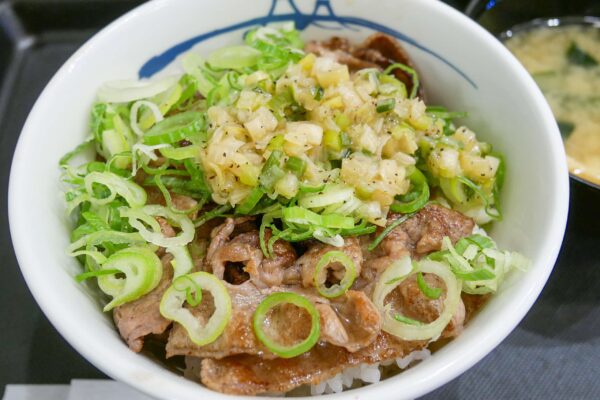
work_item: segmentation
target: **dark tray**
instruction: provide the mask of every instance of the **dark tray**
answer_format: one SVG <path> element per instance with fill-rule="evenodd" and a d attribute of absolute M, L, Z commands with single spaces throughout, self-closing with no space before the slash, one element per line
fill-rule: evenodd
<path fill-rule="evenodd" d="M 75 378 L 107 378 L 103 374 L 76 353 L 51 326 L 34 301 L 21 276 L 10 241 L 7 213 L 7 191 L 9 170 L 14 148 L 24 121 L 32 105 L 46 83 L 63 62 L 87 39 L 112 20 L 143 1 L 137 0 L 36 0 L 7 2 L 0 0 L 0 182 L 4 190 L 0 200 L 0 258 L 3 262 L 0 283 L 0 320 L 3 324 L 0 335 L 0 396 L 8 383 L 66 383 Z M 597 254 L 600 236 L 600 220 L 594 207 L 600 206 L 600 195 L 573 181 L 570 222 L 558 264 L 540 298 L 519 326 L 498 348 L 465 374 L 429 395 L 425 399 L 600 399 L 600 258 Z"/>

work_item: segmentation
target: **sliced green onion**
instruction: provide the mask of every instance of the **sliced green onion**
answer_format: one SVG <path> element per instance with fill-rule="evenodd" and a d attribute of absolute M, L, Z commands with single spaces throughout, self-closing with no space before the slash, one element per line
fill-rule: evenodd
<path fill-rule="evenodd" d="M 425 109 L 427 113 L 434 116 L 439 119 L 450 120 L 458 118 L 464 118 L 468 116 L 468 112 L 454 112 L 448 111 L 445 107 L 439 106 L 429 106 Z"/>
<path fill-rule="evenodd" d="M 320 294 L 325 297 L 332 298 L 343 295 L 352 285 L 356 277 L 356 268 L 353 260 L 344 253 L 340 251 L 329 251 L 322 256 L 317 263 L 313 279 L 314 284 Z M 327 278 L 327 267 L 333 263 L 340 263 L 344 268 L 345 272 L 343 277 L 339 284 L 335 284 L 328 288 L 324 285 Z"/>
<path fill-rule="evenodd" d="M 414 190 L 407 195 L 401 196 L 391 204 L 390 209 L 394 212 L 406 214 L 415 212 L 423 208 L 429 199 L 430 195 L 430 192 L 426 177 L 424 175 L 419 169 L 415 168 L 409 176 L 409 179 Z M 412 200 L 407 198 L 412 195 Z"/>
<path fill-rule="evenodd" d="M 167 158 L 175 160 L 182 160 L 190 158 L 196 158 L 199 154 L 201 147 L 200 145 L 191 145 L 177 148 L 171 147 L 164 147 L 159 150 L 162 155 Z"/>
<path fill-rule="evenodd" d="M 319 186 L 312 186 L 301 184 L 299 190 L 300 193 L 315 193 L 320 192 L 324 190 L 325 186 L 324 184 Z"/>
<path fill-rule="evenodd" d="M 453 273 L 463 281 L 463 291 L 472 294 L 483 294 L 496 292 L 503 280 L 505 275 L 513 268 L 525 268 L 529 262 L 526 258 L 517 253 L 497 250 L 495 243 L 489 238 L 483 235 L 477 234 L 461 239 L 454 247 L 448 237 L 444 237 L 442 241 L 443 249 L 436 258 L 449 265 Z M 432 258 L 431 254 L 428 258 Z"/>
<path fill-rule="evenodd" d="M 399 69 L 407 73 L 411 76 L 413 82 L 411 90 L 409 97 L 412 98 L 416 97 L 420 84 L 418 75 L 414 69 L 404 64 L 398 63 L 394 63 L 386 68 L 384 71 L 384 74 L 390 74 L 394 69 Z"/>
<path fill-rule="evenodd" d="M 470 272 L 454 271 L 454 274 L 459 278 L 464 281 L 477 281 L 490 280 L 496 278 L 496 275 L 492 271 L 483 268 Z"/>
<path fill-rule="evenodd" d="M 381 113 L 388 112 L 394 109 L 395 105 L 395 99 L 393 98 L 386 98 L 388 99 L 384 99 L 378 100 L 376 107 L 376 112 Z"/>
<path fill-rule="evenodd" d="M 313 98 L 318 101 L 320 101 L 323 97 L 324 93 L 324 89 L 320 86 L 315 87 L 311 88 L 311 93 L 313 94 Z"/>
<path fill-rule="evenodd" d="M 180 209 L 173 206 L 171 194 L 166 187 L 162 181 L 162 176 L 158 174 L 153 177 L 154 183 L 159 190 L 163 196 L 165 201 L 166 207 L 171 211 L 176 214 L 188 214 L 193 213 L 200 209 L 203 205 L 205 201 L 198 202 L 193 206 L 187 209 Z"/>
<path fill-rule="evenodd" d="M 270 141 L 267 146 L 267 150 L 273 151 L 276 150 L 280 150 L 282 149 L 285 142 L 285 139 L 283 135 L 275 135 Z"/>
<path fill-rule="evenodd" d="M 264 188 L 268 191 L 272 189 L 276 182 L 286 174 L 281 167 L 281 161 L 284 153 L 280 150 L 274 150 L 270 155 L 263 167 L 258 179 L 263 188 Z"/>
<path fill-rule="evenodd" d="M 181 324 L 187 332 L 190 339 L 198 346 L 203 346 L 214 342 L 224 331 L 231 317 L 232 308 L 230 296 L 224 284 L 212 274 L 205 272 L 197 272 L 181 276 L 173 281 L 172 285 L 165 291 L 160 303 L 160 312 L 163 317 Z M 205 323 L 200 319 L 194 316 L 191 311 L 184 307 L 184 302 L 192 300 L 190 306 L 198 305 L 202 297 L 197 293 L 203 290 L 209 291 L 213 299 L 215 311 Z M 197 294 L 195 300 L 191 297 L 193 293 Z"/>
<path fill-rule="evenodd" d="M 491 248 L 495 248 L 496 246 L 493 240 L 490 238 L 486 236 L 479 234 L 473 234 L 463 239 L 474 244 L 480 248 L 480 249 Z"/>
<path fill-rule="evenodd" d="M 149 145 L 170 144 L 178 142 L 184 139 L 196 136 L 203 130 L 206 129 L 206 122 L 202 113 L 194 111 L 187 111 L 189 112 L 180 113 L 169 117 L 156 124 L 144 134 L 143 140 L 144 144 Z"/>
<path fill-rule="evenodd" d="M 128 218 L 130 225 L 139 231 L 139 234 L 147 241 L 158 246 L 169 248 L 186 245 L 193 240 L 195 233 L 194 225 L 186 215 L 175 213 L 166 207 L 158 205 L 148 205 L 138 209 L 129 209 L 125 208 L 121 210 L 121 216 Z M 168 238 L 163 235 L 159 227 L 151 222 L 151 217 L 162 217 L 168 220 L 172 224 L 182 229 L 175 237 Z M 150 224 L 152 231 L 147 228 L 145 224 Z"/>
<path fill-rule="evenodd" d="M 191 185 L 189 188 L 195 191 L 202 193 L 206 196 L 210 196 L 211 192 L 209 185 L 207 181 L 201 164 L 195 162 L 191 159 L 187 159 L 183 161 L 186 170 L 190 176 Z"/>
<path fill-rule="evenodd" d="M 85 188 L 89 197 L 85 199 L 97 205 L 105 205 L 114 201 L 117 194 L 124 198 L 131 207 L 138 207 L 142 206 L 146 203 L 147 197 L 145 190 L 134 182 L 111 172 L 90 172 L 84 179 Z M 107 197 L 101 199 L 94 196 L 94 184 L 100 184 L 107 187 L 110 193 Z"/>
<path fill-rule="evenodd" d="M 143 137 L 144 133 L 140 127 L 138 123 L 138 115 L 139 109 L 143 106 L 147 107 L 150 111 L 155 122 L 161 122 L 164 118 L 158 106 L 154 102 L 145 100 L 141 100 L 135 102 L 132 106 L 130 112 L 130 124 L 131 128 L 138 137 Z"/>
<path fill-rule="evenodd" d="M 231 69 L 238 70 L 249 67 L 253 67 L 257 62 L 261 55 L 261 52 L 249 46 L 242 45 L 240 46 L 233 46 L 223 47 L 211 53 L 207 59 L 207 62 L 213 67 L 223 69 Z"/>
<path fill-rule="evenodd" d="M 440 178 L 440 187 L 448 200 L 455 204 L 463 204 L 467 202 L 467 195 L 465 191 L 464 186 L 457 178 Z"/>
<path fill-rule="evenodd" d="M 104 307 L 104 311 L 108 311 L 115 307 L 125 303 L 133 301 L 150 292 L 157 286 L 161 279 L 163 271 L 161 262 L 157 255 L 152 250 L 147 247 L 131 247 L 119 251 L 110 256 L 101 266 L 101 270 L 118 271 L 116 273 L 98 276 L 98 285 L 103 292 L 113 297 L 112 301 Z M 117 273 L 124 273 L 125 278 L 116 277 Z"/>
<path fill-rule="evenodd" d="M 212 219 L 222 216 L 232 209 L 231 205 L 226 204 L 217 207 L 203 214 L 201 217 L 194 221 L 194 226 L 199 227 L 207 222 Z"/>
<path fill-rule="evenodd" d="M 415 214 L 407 214 L 400 217 L 393 222 L 384 229 L 373 241 L 368 247 L 368 251 L 373 251 L 383 240 L 391 231 L 403 223 L 408 219 L 412 217 Z"/>
<path fill-rule="evenodd" d="M 321 215 L 304 208 L 296 206 L 284 208 L 282 211 L 282 218 L 286 223 L 336 229 L 350 229 L 354 227 L 354 219 L 351 217 L 347 217 L 336 214 Z"/>
<path fill-rule="evenodd" d="M 108 269 L 104 270 L 100 269 L 99 270 L 95 270 L 89 271 L 76 275 L 75 280 L 79 283 L 83 282 L 83 281 L 91 278 L 95 278 L 99 276 L 106 275 L 113 275 L 118 273 L 122 271 L 115 269 Z M 77 255 L 81 255 L 84 253 L 79 251 Z"/>
<path fill-rule="evenodd" d="M 444 264 L 429 260 L 422 260 L 416 265 L 417 272 L 434 274 L 442 279 L 446 287 L 446 296 L 443 303 L 443 310 L 437 319 L 430 323 L 416 324 L 403 320 L 404 316 L 399 315 L 393 311 L 391 303 L 385 304 L 386 297 L 409 276 L 412 269 L 410 258 L 406 257 L 400 262 L 394 263 L 384 271 L 375 286 L 373 297 L 373 301 L 383 317 L 383 330 L 403 340 L 436 340 L 451 320 L 460 302 L 460 289 L 462 284 Z"/>
<path fill-rule="evenodd" d="M 80 154 L 89 148 L 90 148 L 94 141 L 94 137 L 90 135 L 84 142 L 79 145 L 73 150 L 64 155 L 59 161 L 59 165 L 62 166 L 67 165 L 71 159 Z"/>
<path fill-rule="evenodd" d="M 267 296 L 258 306 L 253 316 L 253 323 L 254 331 L 258 339 L 272 352 L 282 358 L 290 358 L 295 357 L 308 351 L 316 344 L 320 336 L 320 317 L 319 313 L 312 303 L 302 296 L 291 292 L 279 292 Z M 279 305 L 288 303 L 304 309 L 308 312 L 311 318 L 311 329 L 308 337 L 299 343 L 293 345 L 287 346 L 277 343 L 267 335 L 263 328 L 267 319 L 267 315 L 270 310 Z"/>
<path fill-rule="evenodd" d="M 397 314 L 393 316 L 395 320 L 404 324 L 412 325 L 417 326 L 422 326 L 424 323 L 420 321 Z"/>
<path fill-rule="evenodd" d="M 157 80 L 125 80 L 108 82 L 102 85 L 98 91 L 97 96 L 100 101 L 110 103 L 125 103 L 151 97 L 164 92 L 177 83 L 178 77 L 174 76 L 170 76 Z"/>
<path fill-rule="evenodd" d="M 245 215 L 250 214 L 255 207 L 261 199 L 265 193 L 263 189 L 257 186 L 250 191 L 249 195 L 245 198 L 243 202 L 238 205 L 235 209 L 236 214 Z"/>
<path fill-rule="evenodd" d="M 293 173 L 299 178 L 303 175 L 306 169 L 306 162 L 300 158 L 292 156 L 293 157 L 289 157 L 285 164 L 285 168 L 289 171 Z"/>
<path fill-rule="evenodd" d="M 334 151 L 342 151 L 342 146 L 341 133 L 337 131 L 330 130 L 326 130 L 323 135 L 323 145 L 328 148 Z"/>
<path fill-rule="evenodd" d="M 121 244 L 142 244 L 146 242 L 138 232 L 123 232 L 104 230 L 85 235 L 71 244 L 68 248 L 69 255 L 73 255 L 73 252 L 83 247 L 96 246 L 106 243 Z"/>
<path fill-rule="evenodd" d="M 354 195 L 354 189 L 350 187 L 342 185 L 335 185 L 325 189 L 325 191 L 303 196 L 298 202 L 299 205 L 306 208 L 320 208 L 350 200 Z"/>
<path fill-rule="evenodd" d="M 417 274 L 417 284 L 422 293 L 428 298 L 434 300 L 439 298 L 442 293 L 442 289 L 440 288 L 429 287 L 423 276 L 421 272 L 418 273 Z"/>
<path fill-rule="evenodd" d="M 485 207 L 485 211 L 488 216 L 493 219 L 500 221 L 503 218 L 499 210 L 492 208 L 494 204 L 494 195 L 489 196 L 485 194 L 481 188 L 476 184 L 467 178 L 463 176 L 458 176 L 456 179 L 474 191 L 476 194 L 483 202 Z"/>
<path fill-rule="evenodd" d="M 171 254 L 174 258 L 171 262 L 174 272 L 173 279 L 175 279 L 191 272 L 194 266 L 189 250 L 186 246 L 179 246 L 175 247 L 171 247 L 166 249 L 167 252 Z"/>

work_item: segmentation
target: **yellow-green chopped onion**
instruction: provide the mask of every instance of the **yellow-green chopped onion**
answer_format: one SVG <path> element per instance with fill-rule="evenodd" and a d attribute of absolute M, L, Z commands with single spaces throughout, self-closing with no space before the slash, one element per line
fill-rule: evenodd
<path fill-rule="evenodd" d="M 109 257 L 101 266 L 101 271 L 111 271 L 112 273 L 98 276 L 98 285 L 102 291 L 113 298 L 104 308 L 104 311 L 108 311 L 115 307 L 135 300 L 152 291 L 159 283 L 163 272 L 162 265 L 159 258 L 152 250 L 147 247 L 130 247 L 118 251 Z M 124 274 L 125 278 L 117 277 L 120 273 Z"/>
<path fill-rule="evenodd" d="M 278 292 L 267 296 L 258 306 L 253 316 L 253 325 L 254 331 L 257 337 L 267 348 L 270 351 L 282 358 L 290 358 L 295 357 L 308 351 L 316 344 L 320 336 L 320 317 L 319 313 L 312 303 L 304 297 L 295 293 L 289 292 Z M 293 345 L 287 346 L 277 343 L 271 338 L 267 334 L 264 330 L 264 325 L 267 320 L 269 311 L 275 307 L 282 304 L 292 304 L 298 307 L 305 309 L 311 317 L 311 328 L 307 337 L 299 343 Z"/>
<path fill-rule="evenodd" d="M 461 283 L 444 264 L 430 260 L 423 260 L 417 263 L 414 269 L 410 257 L 406 257 L 394 263 L 383 272 L 375 286 L 373 297 L 373 301 L 383 317 L 383 330 L 403 340 L 436 340 L 451 320 L 460 302 Z M 393 310 L 391 304 L 385 304 L 385 298 L 413 272 L 434 274 L 441 278 L 446 287 L 446 296 L 443 302 L 443 309 L 438 318 L 430 323 L 415 324 L 411 321 L 406 321 L 404 317 Z"/>
<path fill-rule="evenodd" d="M 300 178 L 304 173 L 306 169 L 306 162 L 300 158 L 292 156 L 293 157 L 289 157 L 285 164 L 285 168 Z"/>
<path fill-rule="evenodd" d="M 214 342 L 224 331 L 231 317 L 231 300 L 226 287 L 216 276 L 206 272 L 196 272 L 178 277 L 166 291 L 163 296 L 160 303 L 160 312 L 163 317 L 176 322 L 183 326 L 187 332 L 190 339 L 198 346 L 203 346 Z M 192 306 L 197 306 L 203 298 L 200 291 L 209 291 L 213 299 L 215 311 L 206 322 L 194 316 L 191 311 L 183 306 L 186 301 Z"/>
<path fill-rule="evenodd" d="M 383 99 L 378 101 L 376 107 L 376 111 L 379 113 L 383 113 L 388 112 L 394 109 L 395 105 L 395 99 L 393 98 L 386 98 L 388 99 Z"/>
<path fill-rule="evenodd" d="M 329 251 L 322 256 L 317 263 L 313 280 L 315 286 L 321 295 L 328 298 L 333 298 L 343 295 L 352 285 L 356 277 L 356 268 L 353 260 L 344 253 L 340 251 Z M 327 275 L 327 267 L 334 263 L 340 263 L 344 268 L 345 272 L 343 277 L 339 284 L 335 284 L 329 287 L 325 286 Z"/>

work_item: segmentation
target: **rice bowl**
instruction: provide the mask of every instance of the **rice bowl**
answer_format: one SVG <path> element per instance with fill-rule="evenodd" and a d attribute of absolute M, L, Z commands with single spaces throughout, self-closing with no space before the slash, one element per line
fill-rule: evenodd
<path fill-rule="evenodd" d="M 451 105 L 453 109 L 476 110 L 473 114 L 489 116 L 484 136 L 495 143 L 509 157 L 514 168 L 525 171 L 528 149 L 543 147 L 540 157 L 546 157 L 546 169 L 535 174 L 544 174 L 543 186 L 533 173 L 513 174 L 514 180 L 505 194 L 505 221 L 490 232 L 503 247 L 513 248 L 528 255 L 533 261 L 533 267 L 518 279 L 508 279 L 507 286 L 472 323 L 459 338 L 416 367 L 380 384 L 352 391 L 353 395 L 378 393 L 392 397 L 389 387 L 403 382 L 407 397 L 416 396 L 444 382 L 473 363 L 501 340 L 523 315 L 539 292 L 555 258 L 562 236 L 566 212 L 566 174 L 558 136 L 547 107 L 525 73 L 500 45 L 457 13 L 437 3 L 406 3 L 406 14 L 416 17 L 422 12 L 441 18 L 461 32 L 470 31 L 479 33 L 468 41 L 473 48 L 453 48 L 456 53 L 467 52 L 458 57 L 448 55 L 443 58 L 455 60 L 453 65 L 459 65 L 475 48 L 505 68 L 497 72 L 504 82 L 516 81 L 513 92 L 527 89 L 518 105 L 499 97 L 492 99 L 490 93 L 503 93 L 494 80 L 487 79 L 485 60 L 479 65 L 460 68 L 477 85 L 477 89 L 444 62 L 432 62 L 427 52 L 413 52 L 424 77 L 437 73 L 448 77 L 448 82 L 463 89 L 458 91 L 442 87 L 432 90 L 432 96 L 438 103 Z M 22 205 L 15 199 L 22 199 L 25 188 L 22 183 L 24 154 L 48 162 L 42 167 L 49 172 L 60 156 L 70 148 L 85 122 L 85 115 L 99 82 L 115 76 L 132 76 L 158 48 L 166 49 L 189 35 L 181 26 L 170 31 L 171 39 L 161 38 L 154 49 L 135 50 L 119 68 L 97 65 L 98 81 L 81 86 L 77 92 L 86 94 L 87 101 L 79 97 L 80 107 L 75 103 L 61 105 L 72 110 L 78 121 L 69 121 L 71 134 L 54 138 L 52 145 L 42 146 L 48 151 L 42 156 L 31 146 L 36 118 L 49 103 L 44 106 L 43 99 L 66 83 L 60 77 L 70 70 L 69 78 L 73 78 L 94 47 L 88 43 L 70 62 L 51 83 L 36 106 L 24 130 L 15 159 L 11 182 L 11 228 L 20 262 L 32 291 L 52 321 L 79 351 L 103 369 L 116 377 L 133 383 L 136 369 L 149 379 L 137 383 L 139 388 L 155 395 L 168 395 L 162 383 L 169 380 L 169 397 L 189 398 L 203 389 L 174 376 L 149 360 L 129 354 L 111 330 L 109 322 L 98 314 L 96 303 L 71 281 L 79 267 L 60 253 L 66 246 L 60 235 L 47 235 L 56 238 L 53 244 L 40 248 L 40 252 L 55 255 L 67 269 L 58 266 L 40 274 L 26 249 L 25 233 L 27 213 L 20 212 Z M 70 333 L 83 329 L 60 312 L 62 301 L 43 284 L 41 279 L 55 281 L 49 286 L 69 288 L 59 295 L 87 300 L 70 302 L 78 305 L 95 332 L 104 337 L 97 343 L 106 343 L 101 357 L 87 345 L 84 336 Z M 158 17 L 158 11 L 178 13 L 183 2 L 153 2 L 118 22 L 94 40 L 100 44 L 107 36 L 117 33 L 141 15 Z M 502 135 L 495 114 L 519 114 L 518 109 L 530 111 L 527 119 L 515 119 L 513 130 L 538 133 L 524 134 L 520 148 L 513 146 Z M 41 228 L 40 233 L 53 229 L 67 230 L 59 199 L 51 207 L 27 205 L 28 209 L 38 210 L 31 217 L 41 214 L 55 216 L 55 223 Z M 365 16 L 367 9 L 357 3 L 350 6 L 332 2 L 338 14 L 362 11 Z M 421 35 L 419 40 L 430 48 L 439 49 L 440 37 Z M 543 213 L 530 213 L 533 204 L 544 204 L 545 212 L 557 217 L 549 219 L 542 218 Z M 509 326 L 492 333 L 491 325 L 495 319 L 510 321 Z M 428 388 L 414 386 L 420 379 L 430 379 L 432 371 L 438 371 Z M 39 187 L 51 196 L 57 191 L 54 185 L 40 182 Z M 49 128 L 63 126 L 66 121 L 50 120 L 43 114 Z M 405 31 L 417 37 L 415 27 L 406 16 Z M 436 367 L 455 365 L 453 374 L 442 373 Z M 475 340 L 477 352 L 463 351 L 470 340 Z M 389 23 L 384 15 L 372 16 L 382 24 Z M 470 355 L 459 360 L 452 356 L 461 351 Z M 384 9 L 392 10 L 392 2 L 381 4 Z M 411 376 L 417 378 L 413 383 L 407 383 Z M 550 202 L 535 200 L 550 197 Z M 120 363 L 111 362 L 118 355 Z M 232 36 L 228 43 L 236 43 Z M 47 176 L 44 182 L 54 179 Z M 320 38 L 328 36 L 323 32 Z M 339 381 L 332 386 L 339 387 Z"/>

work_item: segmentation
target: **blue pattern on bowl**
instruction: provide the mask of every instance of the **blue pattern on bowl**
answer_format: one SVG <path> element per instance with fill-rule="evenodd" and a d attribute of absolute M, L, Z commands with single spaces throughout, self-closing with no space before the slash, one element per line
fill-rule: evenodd
<path fill-rule="evenodd" d="M 429 54 L 450 67 L 473 87 L 477 90 L 477 84 L 460 69 L 441 55 L 401 32 L 375 22 L 352 16 L 339 16 L 335 14 L 329 0 L 316 0 L 312 13 L 302 13 L 295 4 L 295 0 L 272 0 L 271 6 L 266 16 L 254 18 L 196 36 L 177 44 L 148 60 L 140 69 L 138 73 L 140 78 L 149 78 L 163 69 L 179 55 L 189 50 L 195 45 L 213 37 L 241 29 L 254 27 L 276 22 L 294 22 L 297 29 L 303 30 L 310 25 L 329 30 L 355 30 L 354 26 L 363 27 L 388 34 Z M 278 1 L 287 1 L 293 12 L 284 14 L 276 14 L 275 9 Z M 333 27 L 324 25 L 323 22 L 333 22 L 340 25 Z"/>

